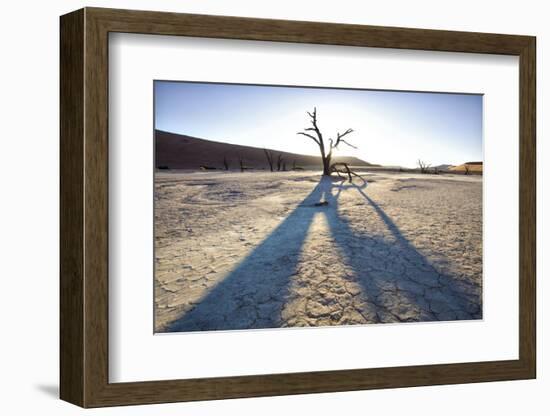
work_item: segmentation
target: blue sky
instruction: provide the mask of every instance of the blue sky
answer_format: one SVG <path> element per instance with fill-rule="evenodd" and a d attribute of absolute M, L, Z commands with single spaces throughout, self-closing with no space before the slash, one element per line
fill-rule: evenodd
<path fill-rule="evenodd" d="M 296 133 L 311 125 L 306 112 L 317 108 L 318 124 L 325 138 L 333 137 L 349 128 L 355 131 L 346 138 L 358 148 L 354 149 L 341 144 L 336 154 L 355 156 L 372 163 L 413 167 L 419 158 L 432 165 L 461 163 L 482 160 L 482 95 L 316 88 L 155 81 L 155 128 L 162 130 L 218 141 L 313 155 L 318 155 L 318 147 L 313 141 Z"/>

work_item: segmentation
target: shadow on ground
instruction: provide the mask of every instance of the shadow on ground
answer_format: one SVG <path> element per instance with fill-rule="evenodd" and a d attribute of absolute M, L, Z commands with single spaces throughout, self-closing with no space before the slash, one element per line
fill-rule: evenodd
<path fill-rule="evenodd" d="M 40 384 L 35 386 L 36 390 L 37 390 L 46 395 L 56 399 L 59 398 L 59 387 L 56 385 L 45 385 Z"/>
<path fill-rule="evenodd" d="M 336 178 L 323 177 L 313 190 L 283 222 L 268 236 L 224 279 L 214 287 L 186 313 L 168 325 L 164 332 L 247 329 L 292 326 L 287 319 L 283 319 L 282 312 L 291 295 L 291 283 L 297 276 L 301 252 L 314 217 L 319 213 L 325 216 L 335 247 L 347 269 L 352 270 L 344 278 L 361 289 L 343 310 L 353 309 L 360 318 L 352 323 L 414 322 L 423 321 L 481 319 L 481 289 L 464 279 L 439 272 L 405 237 L 384 210 L 364 192 L 368 182 L 346 183 Z M 351 223 L 338 209 L 339 198 L 345 192 L 356 192 L 361 195 L 366 215 L 376 215 L 387 229 L 384 235 L 374 234 Z M 316 325 L 311 319 L 308 325 Z"/>

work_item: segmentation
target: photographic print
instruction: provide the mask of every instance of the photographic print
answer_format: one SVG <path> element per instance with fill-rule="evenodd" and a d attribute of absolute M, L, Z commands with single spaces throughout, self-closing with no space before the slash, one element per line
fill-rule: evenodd
<path fill-rule="evenodd" d="M 155 332 L 181 332 L 472 320 L 482 319 L 483 95 L 471 94 L 167 81 L 154 81 L 154 248 Z"/>

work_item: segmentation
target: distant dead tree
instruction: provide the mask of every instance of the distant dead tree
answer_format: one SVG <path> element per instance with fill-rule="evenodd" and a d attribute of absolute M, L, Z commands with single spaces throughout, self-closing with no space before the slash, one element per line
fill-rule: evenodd
<path fill-rule="evenodd" d="M 468 164 L 464 164 L 465 171 L 464 172 L 465 175 L 469 175 L 470 173 L 470 168 Z"/>
<path fill-rule="evenodd" d="M 272 152 L 264 148 L 264 153 L 268 162 L 270 169 L 271 173 L 272 172 L 274 171 L 273 164 L 273 156 Z"/>
<path fill-rule="evenodd" d="M 336 140 L 330 139 L 327 147 L 323 137 L 323 136 L 318 126 L 316 108 L 315 106 L 313 113 L 307 112 L 308 116 L 309 116 L 312 127 L 305 128 L 303 132 L 298 132 L 297 135 L 302 135 L 311 139 L 318 145 L 320 151 L 323 167 L 323 175 L 330 176 L 331 172 L 331 162 L 333 150 L 338 148 L 341 142 L 349 146 L 356 149 L 357 148 L 343 139 L 345 136 L 353 132 L 353 129 L 348 129 L 343 133 L 337 132 Z"/>
<path fill-rule="evenodd" d="M 277 171 L 281 171 L 281 170 L 284 160 L 281 154 L 279 154 L 277 158 Z"/>
<path fill-rule="evenodd" d="M 229 169 L 229 163 L 225 155 L 224 154 L 223 162 L 224 168 L 227 172 Z"/>
<path fill-rule="evenodd" d="M 238 157 L 239 161 L 240 171 L 243 172 L 244 172 L 246 168 L 245 167 L 244 162 L 241 156 Z"/>
<path fill-rule="evenodd" d="M 429 173 L 430 164 L 428 164 L 419 159 L 418 159 L 417 163 L 420 169 L 421 173 L 425 174 L 428 173 Z"/>

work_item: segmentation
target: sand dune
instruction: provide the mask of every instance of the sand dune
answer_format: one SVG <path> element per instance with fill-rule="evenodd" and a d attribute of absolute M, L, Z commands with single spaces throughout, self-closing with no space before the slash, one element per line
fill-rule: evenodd
<path fill-rule="evenodd" d="M 219 169 L 223 168 L 224 155 L 229 163 L 231 169 L 239 169 L 238 160 L 240 156 L 248 168 L 265 169 L 269 168 L 263 149 L 254 147 L 237 145 L 212 141 L 199 138 L 155 130 L 155 150 L 156 168 L 163 167 L 171 169 L 198 169 L 203 165 L 214 167 Z M 272 150 L 275 156 L 281 154 L 285 161 L 287 169 L 291 169 L 294 163 L 298 166 L 307 169 L 319 169 L 321 162 L 319 157 Z M 356 166 L 371 166 L 373 165 L 355 157 L 338 156 L 334 158 L 333 162 L 344 162 Z"/>
<path fill-rule="evenodd" d="M 474 173 L 481 174 L 483 171 L 483 162 L 466 162 L 466 163 L 456 166 L 449 168 L 449 171 L 456 172 L 465 172 L 467 167 L 470 173 Z"/>

